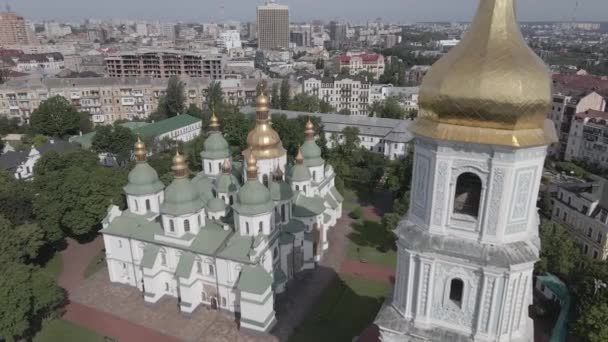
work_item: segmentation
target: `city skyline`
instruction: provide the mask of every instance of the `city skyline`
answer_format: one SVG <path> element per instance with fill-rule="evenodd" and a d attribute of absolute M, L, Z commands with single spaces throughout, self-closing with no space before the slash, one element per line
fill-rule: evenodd
<path fill-rule="evenodd" d="M 132 0 L 128 2 L 116 0 L 107 0 L 99 3 L 89 0 L 55 0 L 51 2 L 39 0 L 21 0 L 17 3 L 9 0 L 12 10 L 31 20 L 51 19 L 72 21 L 86 18 L 113 19 L 196 21 L 207 21 L 220 22 L 226 20 L 255 21 L 255 8 L 264 1 L 240 0 L 226 0 L 209 3 L 192 0 L 176 0 L 169 2 L 157 0 Z M 306 1 L 284 0 L 279 3 L 290 6 L 290 21 L 297 21 L 317 19 L 329 20 L 334 19 L 358 21 L 374 20 L 378 17 L 388 21 L 397 22 L 432 21 L 469 21 L 479 0 L 463 0 L 456 2 L 449 0 L 379 0 L 371 9 L 368 1 L 360 0 L 310 0 Z M 587 0 L 578 4 L 571 0 L 518 0 L 517 4 L 518 10 L 518 19 L 522 21 L 569 21 L 573 19 L 580 21 L 607 21 L 608 3 L 604 0 Z"/>

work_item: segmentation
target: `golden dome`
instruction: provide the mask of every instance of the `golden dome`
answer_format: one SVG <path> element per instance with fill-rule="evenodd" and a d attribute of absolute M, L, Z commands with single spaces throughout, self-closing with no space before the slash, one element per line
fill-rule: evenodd
<path fill-rule="evenodd" d="M 224 174 L 229 174 L 231 170 L 231 164 L 230 159 L 225 159 L 222 166 L 222 170 Z"/>
<path fill-rule="evenodd" d="M 213 130 L 219 130 L 220 124 L 219 125 L 219 120 L 216 115 L 214 111 L 210 119 L 210 122 L 209 127 Z"/>
<path fill-rule="evenodd" d="M 419 118 L 411 127 L 412 132 L 431 138 L 512 146 L 542 145 L 551 143 L 554 136 L 553 131 L 545 126 L 545 115 L 550 110 L 551 96 L 551 86 L 549 73 L 544 63 L 526 44 L 519 30 L 514 11 L 514 0 L 481 0 L 476 15 L 462 41 L 432 67 L 424 79 L 420 89 L 419 103 L 420 107 Z"/>
<path fill-rule="evenodd" d="M 175 178 L 183 178 L 187 176 L 188 172 L 188 168 L 187 166 L 185 157 L 178 152 L 180 151 L 176 151 L 176 155 L 174 156 L 173 161 L 172 170 Z"/>
<path fill-rule="evenodd" d="M 298 153 L 295 159 L 297 164 L 303 164 L 304 160 L 302 153 L 300 148 L 298 148 Z"/>
<path fill-rule="evenodd" d="M 277 132 L 271 127 L 269 117 L 268 104 L 268 100 L 264 95 L 260 95 L 256 100 L 256 125 L 249 133 L 247 138 L 248 148 L 243 154 L 246 155 L 253 153 L 257 159 L 269 159 L 279 157 L 285 154 L 285 149 L 283 148 L 281 140 Z"/>
<path fill-rule="evenodd" d="M 136 143 L 134 145 L 134 155 L 137 162 L 142 162 L 146 160 L 146 158 L 147 154 L 145 149 L 145 145 L 141 140 L 139 136 L 138 135 Z"/>
<path fill-rule="evenodd" d="M 283 172 L 279 166 L 277 164 L 277 167 L 275 171 L 274 172 L 273 177 L 275 181 L 279 181 L 283 180 L 284 173 Z"/>
<path fill-rule="evenodd" d="M 314 139 L 314 125 L 311 121 L 309 116 L 307 123 L 305 125 L 305 132 L 304 130 L 305 138 L 308 140 Z"/>
<path fill-rule="evenodd" d="M 246 172 L 247 170 L 247 178 L 251 180 L 256 179 L 257 179 L 258 172 L 257 165 L 257 161 L 253 153 L 250 153 L 246 163 L 247 163 Z"/>

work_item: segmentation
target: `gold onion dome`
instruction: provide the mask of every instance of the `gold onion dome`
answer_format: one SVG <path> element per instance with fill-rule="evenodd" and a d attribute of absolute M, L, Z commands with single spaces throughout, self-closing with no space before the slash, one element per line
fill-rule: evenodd
<path fill-rule="evenodd" d="M 297 154 L 295 159 L 297 164 L 303 164 L 304 160 L 304 158 L 303 156 L 300 148 L 298 148 L 298 154 Z"/>
<path fill-rule="evenodd" d="M 142 162 L 146 160 L 146 154 L 145 145 L 141 140 L 139 136 L 138 135 L 136 143 L 134 145 L 134 152 L 135 158 L 137 162 Z"/>
<path fill-rule="evenodd" d="M 222 166 L 222 170 L 224 174 L 229 174 L 231 171 L 231 163 L 229 159 L 225 159 Z"/>
<path fill-rule="evenodd" d="M 172 169 L 175 178 L 184 178 L 187 176 L 188 170 L 185 157 L 178 152 L 180 151 L 176 151 L 176 154 L 173 159 L 173 164 L 171 169 Z"/>
<path fill-rule="evenodd" d="M 420 118 L 410 127 L 414 133 L 431 138 L 488 144 L 515 146 L 545 145 L 553 142 L 555 138 L 554 130 L 545 124 L 545 115 L 550 110 L 551 96 L 551 87 L 549 73 L 543 61 L 528 47 L 521 34 L 515 17 L 514 0 L 480 0 L 479 7 L 469 29 L 460 43 L 434 65 L 424 79 L 420 88 Z"/>
<path fill-rule="evenodd" d="M 262 94 L 256 98 L 256 125 L 249 133 L 247 139 L 248 149 L 245 153 L 245 155 L 253 153 L 257 159 L 267 159 L 279 157 L 285 154 L 285 149 L 283 148 L 281 140 L 278 134 L 271 126 L 269 118 L 268 99 L 265 95 Z"/>
<path fill-rule="evenodd" d="M 246 163 L 247 163 L 247 167 L 246 168 L 248 180 L 256 180 L 257 178 L 258 172 L 257 165 L 257 161 L 253 153 L 250 153 Z"/>
<path fill-rule="evenodd" d="M 306 124 L 305 125 L 305 132 L 304 130 L 305 137 L 307 140 L 314 139 L 314 125 L 311 121 L 309 117 L 308 120 Z"/>
<path fill-rule="evenodd" d="M 213 112 L 211 117 L 209 126 L 211 129 L 212 130 L 219 130 L 220 124 L 219 125 L 219 120 L 216 115 L 215 112 Z"/>
<path fill-rule="evenodd" d="M 278 165 L 273 175 L 275 177 L 273 177 L 275 181 L 282 181 L 283 179 L 284 174 L 280 167 Z"/>

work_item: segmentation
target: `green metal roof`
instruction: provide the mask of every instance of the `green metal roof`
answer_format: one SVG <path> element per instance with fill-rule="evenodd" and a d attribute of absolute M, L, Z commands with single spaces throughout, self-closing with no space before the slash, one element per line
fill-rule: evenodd
<path fill-rule="evenodd" d="M 324 219 L 324 224 L 328 224 L 331 220 L 331 216 L 327 214 L 325 214 L 323 215 Z"/>
<path fill-rule="evenodd" d="M 269 188 L 272 201 L 285 201 L 291 199 L 294 195 L 290 185 L 283 181 L 269 181 Z"/>
<path fill-rule="evenodd" d="M 319 215 L 325 211 L 324 200 L 317 196 L 313 197 L 309 197 L 302 195 L 300 192 L 295 202 L 293 210 L 293 216 L 298 217 L 311 217 Z"/>
<path fill-rule="evenodd" d="M 70 137 L 70 142 L 78 143 L 82 148 L 87 150 L 91 149 L 92 145 L 92 141 L 97 132 L 94 131 L 92 132 L 77 136 Z M 143 122 L 138 122 L 132 121 L 134 122 L 125 122 L 118 125 L 130 129 L 134 131 L 142 127 L 149 125 L 151 123 Z"/>
<path fill-rule="evenodd" d="M 200 122 L 200 119 L 191 116 L 186 114 L 181 114 L 158 122 L 149 124 L 140 128 L 136 129 L 136 133 L 146 137 L 156 137 L 169 132 L 182 128 L 195 123 Z"/>
<path fill-rule="evenodd" d="M 213 196 L 212 190 L 214 185 L 214 180 L 207 177 L 202 171 L 196 177 L 191 180 L 202 201 L 206 205 Z"/>
<path fill-rule="evenodd" d="M 255 294 L 260 295 L 264 293 L 272 286 L 273 280 L 269 273 L 259 265 L 254 266 L 247 266 L 243 267 L 240 277 L 238 281 L 237 288 L 243 292 L 246 292 Z"/>
<path fill-rule="evenodd" d="M 246 263 L 250 263 L 251 261 L 249 255 L 253 242 L 251 237 L 247 236 L 242 236 L 238 234 L 233 234 L 222 249 L 218 254 L 218 257 L 221 257 L 229 259 Z"/>
<path fill-rule="evenodd" d="M 321 157 L 321 150 L 314 140 L 306 140 L 300 149 L 304 158 L 304 164 L 307 166 L 319 166 L 324 164 L 324 160 Z"/>
<path fill-rule="evenodd" d="M 240 214 L 249 215 L 257 215 L 269 212 L 273 209 L 274 205 L 271 199 L 270 191 L 256 179 L 247 181 L 240 190 L 237 196 L 237 202 L 233 205 L 233 209 Z"/>
<path fill-rule="evenodd" d="M 213 222 L 211 222 L 201 229 L 192 243 L 189 249 L 192 251 L 200 254 L 213 255 L 218 252 L 219 249 L 224 243 L 231 234 L 232 234 L 230 230 L 225 230 L 219 225 Z"/>
<path fill-rule="evenodd" d="M 303 164 L 295 164 L 291 169 L 290 179 L 296 182 L 307 181 L 311 179 L 311 175 L 309 170 L 307 166 Z"/>
<path fill-rule="evenodd" d="M 152 268 L 154 264 L 160 249 L 160 246 L 153 244 L 147 244 L 144 248 L 143 253 L 142 262 L 141 260 L 142 267 L 147 268 Z"/>
<path fill-rule="evenodd" d="M 203 146 L 203 150 L 201 153 L 201 157 L 204 159 L 224 159 L 230 157 L 230 151 L 229 144 L 223 136 L 221 132 L 211 132 L 208 137 L 204 141 Z"/>
<path fill-rule="evenodd" d="M 328 194 L 327 193 L 324 197 L 325 201 L 329 204 L 332 209 L 336 209 L 338 207 L 338 203 Z"/>
<path fill-rule="evenodd" d="M 330 190 L 331 193 L 335 199 L 339 202 L 343 202 L 344 200 L 344 198 L 340 193 L 335 187 L 332 187 Z"/>
<path fill-rule="evenodd" d="M 211 212 L 217 212 L 224 211 L 227 207 L 227 206 L 223 200 L 216 198 L 212 198 L 207 204 L 207 209 Z"/>
<path fill-rule="evenodd" d="M 204 202 L 199 195 L 192 183 L 188 178 L 175 178 L 171 184 L 165 189 L 164 201 L 161 206 L 161 213 L 176 216 L 195 213 L 201 210 L 204 206 Z"/>
<path fill-rule="evenodd" d="M 128 195 L 143 195 L 156 193 L 164 189 L 164 184 L 159 179 L 157 172 L 146 162 L 138 162 L 133 169 L 129 172 L 128 179 L 128 184 L 122 188 Z"/>
<path fill-rule="evenodd" d="M 288 245 L 293 243 L 295 239 L 294 235 L 291 234 L 286 232 L 281 232 L 279 238 L 279 243 L 282 245 Z"/>
<path fill-rule="evenodd" d="M 305 230 L 306 228 L 305 224 L 299 220 L 293 219 L 283 226 L 283 230 L 290 233 L 294 234 L 299 233 Z"/>
<path fill-rule="evenodd" d="M 217 180 L 216 185 L 216 190 L 220 193 L 230 193 L 239 191 L 240 185 L 238 179 L 234 175 L 230 174 L 221 174 Z"/>
<path fill-rule="evenodd" d="M 176 270 L 176 275 L 179 277 L 185 278 L 189 278 L 195 258 L 194 254 L 190 252 L 183 252 L 178 263 Z"/>

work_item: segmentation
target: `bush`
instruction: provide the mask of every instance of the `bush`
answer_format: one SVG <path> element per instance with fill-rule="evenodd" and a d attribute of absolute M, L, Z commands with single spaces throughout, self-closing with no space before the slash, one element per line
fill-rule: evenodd
<path fill-rule="evenodd" d="M 358 219 L 362 218 L 363 215 L 361 207 L 358 206 L 354 208 L 349 215 L 352 219 L 358 220 Z"/>

